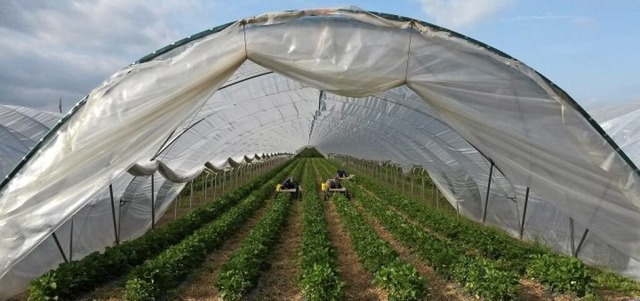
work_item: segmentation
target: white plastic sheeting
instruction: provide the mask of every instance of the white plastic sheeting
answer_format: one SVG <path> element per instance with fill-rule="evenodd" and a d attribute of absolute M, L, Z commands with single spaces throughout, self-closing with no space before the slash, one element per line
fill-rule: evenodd
<path fill-rule="evenodd" d="M 122 206 L 119 221 L 122 240 L 142 234 L 149 227 L 150 176 L 132 176 L 162 164 L 181 178 L 201 172 L 206 164 L 210 170 L 230 168 L 256 154 L 291 152 L 307 145 L 317 146 L 323 153 L 340 153 L 368 159 L 391 160 L 405 166 L 424 165 L 450 202 L 474 219 L 482 219 L 486 204 L 486 221 L 517 235 L 522 220 L 525 190 L 531 188 L 524 234 L 542 240 L 569 254 L 586 228 L 590 230 L 580 257 L 640 276 L 638 271 L 630 270 L 632 258 L 640 258 L 640 234 L 635 230 L 640 223 L 638 172 L 622 152 L 569 96 L 524 64 L 478 42 L 423 22 L 354 10 L 326 9 L 267 14 L 233 23 L 173 44 L 118 72 L 94 90 L 7 181 L 0 190 L 0 291 L 12 285 L 23 288 L 27 280 L 60 262 L 59 254 L 52 252 L 51 232 L 69 233 L 71 220 L 83 219 L 83 226 L 74 225 L 73 240 L 84 245 L 78 256 L 113 243 L 114 234 L 109 232 L 111 202 L 108 191 L 110 183 Z M 175 196 L 183 185 L 155 177 L 159 213 Z M 488 181 L 492 180 L 488 203 L 485 199 Z M 573 233 L 574 246 L 568 246 Z"/>
<path fill-rule="evenodd" d="M 135 163 L 130 169 L 112 182 L 111 191 L 108 186 L 99 188 L 96 195 L 79 211 L 72 217 L 66 220 L 55 232 L 67 260 L 78 259 L 94 251 L 100 251 L 118 241 L 123 241 L 137 237 L 147 231 L 151 225 L 151 175 L 156 173 L 155 182 L 154 202 L 156 213 L 156 221 L 163 214 L 187 182 L 195 178 L 201 173 L 203 166 L 194 166 L 190 172 L 183 173 L 173 170 L 160 160 Z M 0 127 L 13 137 L 21 137 L 19 143 L 6 138 L 6 149 L 12 149 L 11 145 L 18 145 L 21 152 L 2 154 L 1 159 L 11 167 L 16 166 L 20 160 L 27 152 L 59 119 L 59 114 L 26 108 L 1 105 L 0 110 L 4 113 L 0 118 Z M 6 297 L 21 292 L 29 281 L 64 261 L 53 237 L 48 237 L 7 272 L 0 282 L 0 297 Z M 214 172 L 235 171 L 234 167 L 243 169 L 250 161 L 256 164 L 278 157 L 277 153 L 259 155 L 238 155 L 238 163 L 229 158 Z M 21 233 L 13 232 L 15 238 L 22 239 Z M 9 226 L 2 231 L 14 231 Z M 111 200 L 111 192 L 114 196 L 113 208 Z M 207 166 L 214 166 L 207 161 Z M 235 162 L 232 167 L 229 162 Z M 168 160 L 163 160 L 169 162 L 177 162 Z"/>
<path fill-rule="evenodd" d="M 49 112 L 45 112 L 33 109 L 21 107 L 5 105 L 0 105 L 0 141 L 3 141 L 0 145 L 0 178 L 5 178 L 15 166 L 28 152 L 48 131 L 60 118 L 60 114 Z"/>

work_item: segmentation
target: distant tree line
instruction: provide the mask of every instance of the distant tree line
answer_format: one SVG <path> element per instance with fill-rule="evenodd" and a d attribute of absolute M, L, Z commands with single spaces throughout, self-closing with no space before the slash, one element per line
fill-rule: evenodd
<path fill-rule="evenodd" d="M 313 147 L 307 147 L 304 149 L 295 156 L 297 158 L 324 158 L 324 156 Z"/>

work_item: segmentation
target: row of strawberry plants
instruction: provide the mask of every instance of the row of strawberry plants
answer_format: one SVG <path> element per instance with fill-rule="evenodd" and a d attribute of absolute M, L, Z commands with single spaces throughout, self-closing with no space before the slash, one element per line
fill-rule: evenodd
<path fill-rule="evenodd" d="M 374 283 L 378 286 L 382 287 L 388 294 L 388 300 L 423 300 L 427 294 L 426 280 L 418 274 L 416 268 L 412 265 L 402 261 L 392 247 L 379 237 L 371 226 L 367 224 L 363 217 L 349 202 L 343 194 L 336 194 L 332 198 L 337 207 L 337 210 L 341 218 L 363 266 L 368 271 L 374 276 Z"/>
<path fill-rule="evenodd" d="M 276 176 L 256 190 L 248 197 L 214 221 L 199 229 L 179 243 L 167 249 L 157 256 L 146 261 L 141 265 L 133 269 L 127 278 L 125 287 L 124 300 L 155 300 L 163 294 L 181 283 L 187 275 L 202 264 L 207 253 L 214 251 L 264 203 L 264 199 L 269 196 L 278 180 L 298 164 L 294 164 L 283 170 Z"/>
<path fill-rule="evenodd" d="M 277 242 L 279 232 L 283 226 L 291 204 L 291 197 L 286 194 L 278 194 L 272 205 L 250 233 L 243 241 L 239 247 L 232 255 L 230 259 L 222 267 L 216 285 L 219 292 L 219 297 L 223 300 L 242 300 L 255 285 L 265 267 L 268 256 Z"/>
<path fill-rule="evenodd" d="M 330 243 L 328 226 L 324 216 L 324 208 L 319 196 L 319 191 L 318 186 L 315 180 L 312 164 L 308 163 L 303 177 L 302 185 L 305 189 L 303 193 L 303 219 L 302 242 L 302 273 L 301 277 L 302 291 L 307 300 L 313 301 L 320 300 L 328 300 L 330 301 L 343 299 L 343 292 L 344 282 L 339 279 L 336 254 Z"/>
<path fill-rule="evenodd" d="M 277 241 L 279 230 L 283 227 L 291 202 L 292 196 L 287 193 L 282 193 L 277 195 L 276 199 L 268 211 L 260 220 L 251 231 L 231 257 L 222 267 L 216 285 L 219 291 L 219 297 L 223 300 L 240 300 L 244 298 L 260 277 L 261 271 L 265 265 L 269 253 L 271 252 Z M 297 160 L 296 164 L 300 165 L 293 174 L 294 178 L 299 179 L 303 171 L 306 164 L 306 160 Z"/>
<path fill-rule="evenodd" d="M 449 240 L 442 239 L 436 235 L 425 231 L 412 223 L 399 213 L 388 209 L 387 205 L 362 191 L 355 185 L 347 183 L 348 188 L 358 192 L 358 201 L 366 211 L 370 213 L 397 239 L 405 246 L 414 251 L 434 268 L 436 272 L 446 278 L 456 281 L 467 291 L 477 297 L 489 300 L 512 300 L 516 298 L 519 290 L 518 275 L 512 271 L 506 270 L 492 261 L 469 254 Z"/>
<path fill-rule="evenodd" d="M 96 287 L 123 275 L 146 259 L 157 255 L 167 248 L 179 242 L 186 236 L 226 211 L 285 168 L 286 164 L 247 184 L 221 197 L 215 202 L 193 211 L 165 226 L 151 231 L 140 237 L 106 249 L 103 253 L 97 252 L 92 253 L 80 260 L 61 264 L 56 268 L 33 280 L 30 289 L 30 300 L 65 299 L 71 299 L 89 291 Z"/>
<path fill-rule="evenodd" d="M 497 229 L 483 226 L 469 220 L 461 219 L 447 211 L 397 195 L 364 177 L 359 177 L 359 184 L 377 195 L 391 206 L 400 211 L 419 223 L 460 244 L 479 253 L 486 258 L 499 261 L 522 276 L 526 276 L 534 278 L 555 292 L 572 292 L 580 296 L 593 293 L 594 282 L 583 263 L 575 258 L 559 255 L 537 244 L 528 244 L 516 240 Z"/>

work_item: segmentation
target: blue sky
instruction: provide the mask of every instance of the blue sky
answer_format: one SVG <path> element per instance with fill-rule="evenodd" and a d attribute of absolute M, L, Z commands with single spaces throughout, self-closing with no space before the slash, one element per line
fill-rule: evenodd
<path fill-rule="evenodd" d="M 188 0 L 153 1 L 110 0 L 72 1 L 0 0 L 0 103 L 20 105 L 51 110 L 57 109 L 57 100 L 62 97 L 65 111 L 111 74 L 152 51 L 181 38 L 226 22 L 267 12 L 308 8 L 357 6 L 363 9 L 400 15 L 422 20 L 454 30 L 497 48 L 531 66 L 554 82 L 587 108 L 640 100 L 640 0 L 563 0 L 559 1 L 489 0 L 467 0 L 324 1 L 289 0 L 273 1 L 210 1 Z"/>

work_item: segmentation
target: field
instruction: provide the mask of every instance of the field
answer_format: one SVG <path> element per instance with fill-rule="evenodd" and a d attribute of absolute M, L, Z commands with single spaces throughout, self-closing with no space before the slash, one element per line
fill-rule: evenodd
<path fill-rule="evenodd" d="M 352 198 L 336 192 L 326 202 L 320 189 L 321 183 L 335 174 L 336 163 L 323 159 L 297 159 L 225 192 L 224 197 L 218 186 L 216 201 L 206 202 L 200 195 L 189 205 L 183 201 L 165 215 L 157 228 L 140 238 L 61 266 L 33 281 L 29 293 L 13 299 L 20 300 L 229 300 L 605 300 L 632 300 L 638 293 L 637 283 L 611 273 L 588 267 L 576 259 L 555 254 L 543 246 L 520 242 L 495 229 L 478 224 L 458 216 L 432 189 L 428 177 L 390 179 L 387 171 L 377 174 L 355 165 L 346 167 L 357 176 L 352 180 L 343 181 Z M 287 194 L 273 192 L 276 184 L 289 174 L 300 180 L 303 188 L 301 198 L 294 199 Z M 196 192 L 202 192 L 202 185 L 196 185 Z"/>

